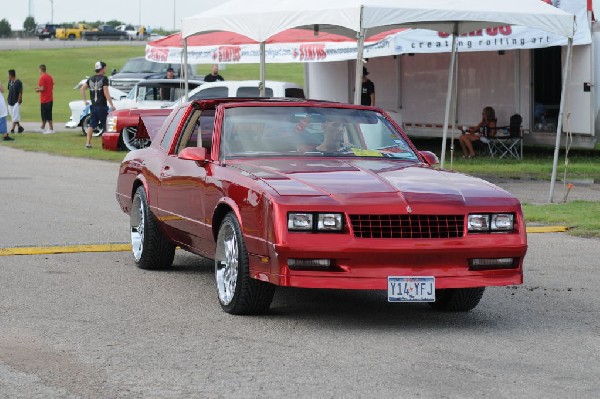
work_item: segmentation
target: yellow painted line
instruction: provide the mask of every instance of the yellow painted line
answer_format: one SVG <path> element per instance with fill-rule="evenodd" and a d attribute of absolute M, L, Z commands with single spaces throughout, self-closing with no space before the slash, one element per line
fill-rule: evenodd
<path fill-rule="evenodd" d="M 72 253 L 95 252 L 118 252 L 131 251 L 131 244 L 79 244 L 77 245 L 55 246 L 16 247 L 0 248 L 0 256 L 33 255 Z M 564 232 L 568 231 L 568 227 L 564 226 L 531 226 L 526 228 L 527 233 L 545 233 Z"/>
<path fill-rule="evenodd" d="M 29 255 L 53 254 L 68 253 L 97 252 L 108 252 L 131 251 L 131 244 L 98 244 L 82 245 L 52 246 L 22 247 L 0 248 L 0 256 Z"/>
<path fill-rule="evenodd" d="M 526 227 L 527 234 L 528 233 L 547 233 L 564 232 L 568 231 L 569 228 L 565 226 L 529 226 L 531 227 Z"/>

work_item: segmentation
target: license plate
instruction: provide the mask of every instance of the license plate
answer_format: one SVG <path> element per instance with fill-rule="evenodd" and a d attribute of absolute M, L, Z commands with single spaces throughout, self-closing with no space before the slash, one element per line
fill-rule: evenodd
<path fill-rule="evenodd" d="M 388 302 L 435 302 L 435 277 L 429 276 L 388 276 Z"/>

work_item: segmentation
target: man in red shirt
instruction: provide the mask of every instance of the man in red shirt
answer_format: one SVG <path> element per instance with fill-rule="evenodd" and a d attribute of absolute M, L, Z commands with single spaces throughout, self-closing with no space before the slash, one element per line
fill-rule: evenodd
<path fill-rule="evenodd" d="M 48 134 L 54 133 L 52 117 L 53 97 L 53 84 L 54 84 L 52 76 L 46 73 L 46 66 L 43 64 L 39 66 L 40 77 L 38 85 L 35 89 L 36 92 L 40 93 L 41 113 L 42 122 L 41 129 L 41 133 Z M 48 121 L 48 130 L 45 129 L 46 125 Z"/>

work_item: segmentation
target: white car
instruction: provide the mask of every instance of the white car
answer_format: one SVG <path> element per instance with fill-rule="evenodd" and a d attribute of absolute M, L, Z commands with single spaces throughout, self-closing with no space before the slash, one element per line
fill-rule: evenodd
<path fill-rule="evenodd" d="M 244 80 L 242 81 L 222 81 L 205 83 L 194 90 L 191 90 L 188 96 L 190 100 L 215 98 L 236 97 L 259 97 L 259 80 Z M 265 96 L 270 98 L 277 97 L 305 98 L 303 88 L 296 84 L 288 82 L 274 81 L 267 80 L 265 83 Z"/>
<path fill-rule="evenodd" d="M 109 90 L 115 109 L 149 109 L 164 108 L 170 106 L 184 94 L 184 81 L 180 79 L 151 79 L 140 82 L 127 94 L 109 85 Z M 89 107 L 84 104 L 83 100 L 70 101 L 71 116 L 69 121 L 64 126 L 68 128 L 75 128 L 80 126 L 85 135 L 90 117 L 89 112 Z M 192 80 L 188 82 L 190 89 L 194 89 L 204 82 Z M 75 88 L 79 89 L 87 79 L 83 79 Z M 100 135 L 105 129 L 97 129 L 94 135 Z"/>
<path fill-rule="evenodd" d="M 116 30 L 122 31 L 127 33 L 129 41 L 130 40 L 137 40 L 139 35 L 139 28 L 135 26 L 131 25 L 120 25 L 115 27 Z"/>
<path fill-rule="evenodd" d="M 69 102 L 69 107 L 71 111 L 71 115 L 69 120 L 65 125 L 66 128 L 76 128 L 81 125 L 84 134 L 86 130 L 89 117 L 89 106 L 84 103 L 83 100 L 74 100 Z M 120 108 L 120 102 L 126 98 L 128 94 L 122 91 L 109 86 L 109 92 L 111 97 L 116 108 Z M 74 88 L 78 90 L 87 80 L 87 78 L 79 82 Z"/>

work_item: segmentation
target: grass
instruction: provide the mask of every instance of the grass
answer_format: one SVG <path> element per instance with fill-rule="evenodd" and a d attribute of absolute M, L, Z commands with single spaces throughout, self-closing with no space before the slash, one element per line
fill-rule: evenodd
<path fill-rule="evenodd" d="M 119 162 L 124 158 L 125 152 L 106 151 L 102 149 L 101 141 L 101 137 L 94 137 L 92 141 L 93 149 L 85 149 L 86 141 L 81 129 L 77 128 L 67 132 L 59 132 L 51 135 L 47 135 L 32 133 L 25 133 L 13 136 L 16 140 L 8 142 L 0 142 L 2 145 L 27 151 L 41 152 L 68 157 L 83 158 Z"/>
<path fill-rule="evenodd" d="M 525 219 L 529 225 L 537 223 L 548 225 L 564 225 L 569 227 L 569 234 L 576 236 L 587 237 L 600 237 L 600 202 L 580 201 L 573 201 L 562 204 L 554 204 L 538 205 L 524 204 L 523 208 Z"/>
<path fill-rule="evenodd" d="M 54 77 L 54 97 L 53 118 L 56 123 L 68 121 L 70 114 L 68 103 L 81 98 L 80 93 L 72 88 L 83 78 L 94 74 L 93 66 L 96 61 L 101 60 L 107 63 L 108 70 L 115 68 L 120 69 L 129 58 L 144 56 L 144 46 L 93 46 L 92 47 L 31 50 L 22 50 L 0 51 L 0 81 L 6 89 L 8 69 L 15 69 L 18 77 L 24 84 L 23 103 L 21 110 L 21 114 L 23 122 L 34 122 L 40 120 L 39 101 L 39 94 L 34 91 L 39 79 L 38 65 L 46 64 L 48 73 Z M 293 64 L 267 64 L 266 69 L 266 74 L 269 80 L 280 80 L 293 82 L 303 86 L 304 81 L 303 65 L 299 63 Z M 228 80 L 253 79 L 259 79 L 259 66 L 255 64 L 239 64 L 237 65 L 227 65 L 220 73 Z M 199 65 L 196 72 L 202 76 L 210 72 L 211 65 Z"/>
<path fill-rule="evenodd" d="M 506 159 L 497 160 L 486 156 L 477 157 L 472 159 L 465 159 L 460 156 L 460 148 L 456 149 L 451 169 L 463 173 L 485 177 L 520 179 L 526 180 L 531 179 L 550 180 L 552 171 L 554 152 L 554 148 L 544 147 L 524 147 L 524 160 Z M 562 149 L 559 154 L 559 161 L 557 167 L 557 179 L 562 179 L 566 169 L 568 179 L 587 179 L 600 180 L 600 149 L 592 150 L 570 150 L 568 160 L 568 166 L 565 166 L 565 153 Z M 420 150 L 429 150 L 439 155 L 441 148 L 441 139 L 424 139 L 420 138 L 412 140 Z M 445 167 L 450 170 L 450 152 L 446 156 Z M 458 148 L 458 142 L 454 145 Z"/>

